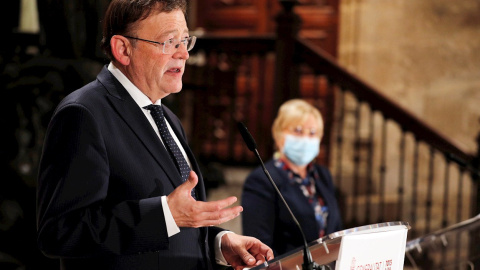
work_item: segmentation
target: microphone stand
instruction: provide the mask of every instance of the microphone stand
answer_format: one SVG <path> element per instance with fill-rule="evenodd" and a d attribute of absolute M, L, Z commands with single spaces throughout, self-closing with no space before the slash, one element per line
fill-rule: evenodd
<path fill-rule="evenodd" d="M 265 174 L 274 188 L 281 199 L 283 203 L 286 207 L 294 222 L 299 229 L 303 239 L 303 259 L 302 270 L 325 270 L 325 266 L 321 266 L 317 264 L 313 261 L 312 256 L 307 243 L 306 238 L 302 229 L 298 221 L 292 212 L 290 208 L 272 178 L 264 164 L 263 160 L 262 160 L 256 147 L 256 144 L 253 138 L 244 124 L 238 121 L 238 127 L 243 138 L 249 149 L 255 154 L 257 158 L 260 162 L 263 170 Z"/>

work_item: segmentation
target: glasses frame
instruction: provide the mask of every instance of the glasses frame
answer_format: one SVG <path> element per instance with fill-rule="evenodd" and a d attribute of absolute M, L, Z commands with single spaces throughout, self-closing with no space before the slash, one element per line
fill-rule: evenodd
<path fill-rule="evenodd" d="M 181 44 L 183 43 L 187 50 L 188 51 L 190 51 L 194 47 L 196 40 L 196 36 L 191 36 L 189 37 L 179 41 L 179 43 L 174 45 L 174 49 L 178 49 L 180 45 Z M 165 46 L 167 43 L 167 41 L 163 42 L 159 42 L 130 36 L 124 35 L 123 34 L 124 37 L 136 40 L 147 42 L 155 44 L 162 45 L 162 50 L 163 54 L 171 55 L 175 53 L 175 51 L 172 53 L 166 53 L 165 50 Z M 186 43 L 189 39 L 192 44 L 193 44 L 190 49 L 187 47 L 187 43 Z"/>
<path fill-rule="evenodd" d="M 291 134 L 295 134 L 296 136 L 309 137 L 313 138 L 317 137 L 321 137 L 319 130 L 314 128 L 306 129 L 302 127 L 304 126 L 299 125 L 298 126 L 287 128 L 287 129 Z M 305 133 L 306 130 L 306 135 Z"/>

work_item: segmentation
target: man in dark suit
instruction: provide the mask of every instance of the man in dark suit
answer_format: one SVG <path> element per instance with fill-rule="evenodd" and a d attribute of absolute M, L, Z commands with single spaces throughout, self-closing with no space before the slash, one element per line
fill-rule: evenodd
<path fill-rule="evenodd" d="M 44 254 L 60 259 L 61 269 L 213 269 L 215 264 L 230 265 L 236 269 L 260 264 L 273 258 L 273 251 L 257 239 L 228 232 L 214 226 L 237 217 L 242 210 L 241 206 L 229 207 L 236 201 L 235 197 L 205 203 L 205 191 L 201 174 L 186 140 L 184 131 L 178 118 L 167 108 L 161 104 L 161 98 L 181 90 L 185 63 L 196 38 L 189 36 L 185 18 L 186 4 L 184 0 L 112 0 L 104 19 L 104 38 L 102 46 L 112 62 L 100 72 L 96 80 L 66 97 L 57 107 L 48 128 L 39 172 L 37 206 L 38 244 Z"/>

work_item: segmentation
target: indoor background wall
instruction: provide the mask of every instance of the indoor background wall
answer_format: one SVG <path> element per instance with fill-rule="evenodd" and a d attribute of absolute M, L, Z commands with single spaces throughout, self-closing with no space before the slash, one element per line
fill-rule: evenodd
<path fill-rule="evenodd" d="M 387 1 L 377 0 L 341 0 L 340 5 L 339 54 L 338 58 L 341 64 L 408 110 L 431 126 L 458 144 L 459 148 L 472 153 L 477 152 L 475 140 L 480 129 L 480 0 L 391 0 Z"/>
<path fill-rule="evenodd" d="M 475 139 L 480 129 L 479 119 L 480 107 L 480 0 L 341 0 L 340 5 L 340 19 L 338 59 L 343 65 L 392 99 L 398 102 L 418 117 L 456 142 L 460 148 L 468 152 L 476 151 Z M 27 220 L 16 227 L 16 231 L 4 234 L 14 245 L 2 238 L 4 246 L 15 256 L 18 250 L 18 259 L 28 261 L 34 258 L 34 265 L 41 265 L 39 258 L 45 259 L 35 250 L 34 197 L 34 170 L 30 169 L 29 174 L 9 176 L 6 170 L 2 170 L 3 190 L 2 196 L 10 196 L 19 198 L 19 205 L 26 205 L 24 215 Z M 80 34 L 96 30 L 98 19 L 92 19 L 97 14 L 91 10 L 107 4 L 108 0 L 98 1 L 91 0 L 79 2 L 59 0 L 44 1 L 59 9 L 51 14 L 61 17 L 74 11 L 80 17 L 88 14 L 89 20 L 75 20 L 76 16 L 68 16 L 76 22 L 74 32 Z M 75 37 L 58 33 L 67 25 L 55 20 L 53 38 L 49 40 L 49 44 L 59 44 L 54 48 L 63 48 L 72 55 L 80 55 L 84 57 L 102 55 L 97 51 L 98 40 L 90 46 L 82 46 Z M 230 194 L 239 196 L 244 178 L 250 169 L 229 168 L 224 172 L 227 185 L 211 192 L 210 199 L 223 198 Z M 26 88 L 28 92 L 6 92 L 3 109 L 9 117 L 2 121 L 15 122 L 12 128 L 21 129 L 25 122 L 16 123 L 11 115 L 10 107 L 19 110 L 12 100 L 31 101 L 23 93 L 30 93 L 32 88 Z M 14 47 L 14 42 L 4 42 L 1 47 L 2 57 L 0 62 L 2 69 L 2 83 L 9 82 L 6 78 L 18 71 L 18 62 L 8 63 L 7 59 L 11 56 L 10 47 Z M 18 21 L 18 17 L 11 20 L 6 16 L 2 16 L 3 27 L 7 36 L 4 40 L 10 40 L 8 33 Z M 3 187 L 10 183 L 6 180 L 19 184 L 26 184 L 27 188 L 19 188 L 17 193 Z M 223 226 L 237 232 L 241 231 L 239 218 Z M 11 7 L 13 2 L 7 1 L 4 7 L 4 14 L 16 15 Z M 204 9 L 201 1 L 191 1 L 193 9 Z M 39 149 L 26 149 L 31 151 L 18 152 L 28 157 Z M 23 137 L 36 139 L 42 134 L 35 136 L 28 133 Z M 49 48 L 52 55 L 65 55 Z M 2 147 L 8 149 L 8 141 L 4 139 Z M 76 4 L 88 10 L 83 13 L 83 9 L 77 9 Z M 194 24 L 196 18 L 193 13 L 190 20 Z M 89 68 L 92 74 L 96 74 L 96 68 Z M 10 170 L 11 163 L 3 163 Z M 53 88 L 48 84 L 48 91 Z"/>

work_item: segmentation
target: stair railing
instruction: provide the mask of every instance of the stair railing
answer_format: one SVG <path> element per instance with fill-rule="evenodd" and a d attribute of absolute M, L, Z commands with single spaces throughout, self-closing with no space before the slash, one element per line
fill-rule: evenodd
<path fill-rule="evenodd" d="M 216 160 L 237 165 L 255 165 L 256 160 L 246 148 L 236 128 L 236 121 L 244 121 L 257 141 L 262 158 L 269 158 L 274 150 L 270 129 L 279 104 L 287 99 L 300 97 L 306 99 L 321 110 L 324 117 L 326 133 L 322 142 L 319 162 L 329 167 L 333 174 L 344 221 L 346 227 L 399 220 L 408 222 L 412 227 L 408 238 L 416 238 L 466 220 L 478 214 L 480 210 L 479 182 L 480 152 L 476 154 L 467 153 L 450 140 L 338 64 L 333 58 L 306 40 L 297 37 L 295 33 L 296 23 L 290 23 L 294 29 L 284 29 L 289 26 L 288 19 L 294 20 L 292 1 L 280 1 L 287 5 L 281 18 L 285 20 L 275 36 L 200 36 L 185 75 L 185 94 L 181 95 L 184 111 L 179 113 L 185 122 L 194 151 L 200 155 L 200 159 Z M 459 238 L 459 249 L 467 255 L 480 253 L 478 245 L 480 234 L 472 231 L 469 238 Z M 432 260 L 431 268 L 453 260 L 456 255 L 449 252 L 440 257 L 424 258 L 425 262 Z M 286 49 L 288 57 L 282 54 L 282 49 Z"/>

